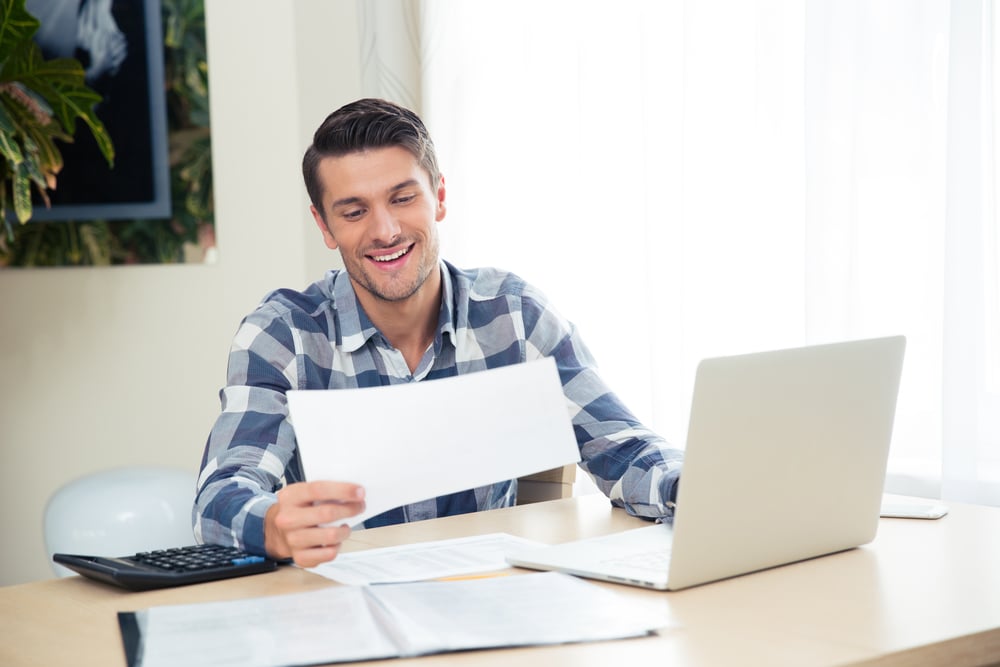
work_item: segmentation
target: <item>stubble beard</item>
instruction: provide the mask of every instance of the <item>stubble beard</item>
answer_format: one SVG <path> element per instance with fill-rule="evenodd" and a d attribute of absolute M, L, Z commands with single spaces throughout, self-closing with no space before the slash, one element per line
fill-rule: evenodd
<path fill-rule="evenodd" d="M 388 281 L 377 281 L 366 267 L 365 262 L 369 261 L 363 256 L 355 263 L 353 269 L 345 260 L 345 267 L 355 283 L 379 300 L 387 302 L 399 302 L 404 301 L 416 294 L 430 276 L 432 271 L 437 269 L 439 244 L 436 236 L 428 240 L 419 261 L 417 274 L 411 282 L 403 282 L 399 276 L 390 276 Z M 419 243 L 411 252 L 416 252 L 419 247 Z"/>

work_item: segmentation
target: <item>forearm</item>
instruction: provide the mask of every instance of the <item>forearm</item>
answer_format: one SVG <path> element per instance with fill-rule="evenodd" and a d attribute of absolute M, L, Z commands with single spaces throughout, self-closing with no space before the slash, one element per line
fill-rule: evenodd
<path fill-rule="evenodd" d="M 266 554 L 264 519 L 268 510 L 275 502 L 275 494 L 234 476 L 215 476 L 199 487 L 199 492 L 196 498 L 194 527 L 195 537 L 198 542 L 233 545 L 254 553 Z"/>
<path fill-rule="evenodd" d="M 651 518 L 672 517 L 683 452 L 670 447 L 666 441 L 642 425 L 601 379 L 592 356 L 572 325 L 558 317 L 540 301 L 525 309 L 526 319 L 525 329 L 529 332 L 530 349 L 555 358 L 566 398 L 570 406 L 572 423 L 581 454 L 581 467 L 591 475 L 599 489 L 616 505 L 625 508 L 630 514 Z"/>
<path fill-rule="evenodd" d="M 200 540 L 213 543 L 234 544 L 258 553 L 264 553 L 264 519 L 267 509 L 274 503 L 277 490 L 288 483 L 299 481 L 294 436 L 285 414 L 283 395 L 271 390 L 241 386 L 230 386 L 222 391 L 223 409 L 208 439 L 199 478 L 195 509 L 195 535 Z"/>
<path fill-rule="evenodd" d="M 607 494 L 613 504 L 624 508 L 631 515 L 655 519 L 673 517 L 682 465 L 682 453 L 677 450 L 663 449 L 659 445 L 649 444 L 644 448 L 644 452 L 634 460 L 622 476 L 611 488 Z"/>
<path fill-rule="evenodd" d="M 581 448 L 582 460 L 581 465 L 592 477 L 600 490 L 617 506 L 625 508 L 630 514 L 648 518 L 672 517 L 683 459 L 683 452 L 672 448 L 660 437 L 637 425 L 588 440 Z"/>

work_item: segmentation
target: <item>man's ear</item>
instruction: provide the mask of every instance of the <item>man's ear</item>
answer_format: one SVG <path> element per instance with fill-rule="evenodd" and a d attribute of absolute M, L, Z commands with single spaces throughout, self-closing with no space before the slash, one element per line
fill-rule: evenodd
<path fill-rule="evenodd" d="M 310 207 L 310 211 L 314 219 L 323 236 L 324 242 L 327 247 L 332 250 L 336 250 L 338 248 L 338 244 L 334 238 L 325 220 L 316 207 L 311 205 Z"/>
<path fill-rule="evenodd" d="M 444 219 L 447 211 L 446 202 L 446 195 L 445 180 L 443 175 L 441 175 L 437 189 L 437 210 L 435 220 L 439 222 Z"/>

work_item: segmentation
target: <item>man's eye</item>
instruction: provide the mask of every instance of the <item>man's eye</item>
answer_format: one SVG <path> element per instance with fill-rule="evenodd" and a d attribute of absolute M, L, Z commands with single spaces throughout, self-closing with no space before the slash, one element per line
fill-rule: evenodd
<path fill-rule="evenodd" d="M 416 198 L 416 195 L 411 194 L 407 195 L 403 195 L 393 199 L 393 203 L 399 205 L 406 204 L 412 201 Z"/>
<path fill-rule="evenodd" d="M 364 209 L 355 209 L 346 211 L 341 214 L 344 219 L 349 220 L 356 220 L 360 218 L 364 213 Z"/>

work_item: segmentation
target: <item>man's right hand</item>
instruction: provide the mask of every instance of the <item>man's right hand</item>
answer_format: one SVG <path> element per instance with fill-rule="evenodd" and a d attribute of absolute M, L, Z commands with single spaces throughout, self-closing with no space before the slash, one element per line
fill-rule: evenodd
<path fill-rule="evenodd" d="M 349 526 L 326 525 L 357 515 L 365 509 L 364 489 L 356 484 L 330 481 L 312 481 L 290 484 L 277 492 L 277 503 L 268 509 L 265 518 L 265 547 L 269 556 L 278 559 L 292 558 L 296 564 L 302 567 L 312 567 L 334 559 L 339 552 L 340 545 L 352 534 Z"/>

